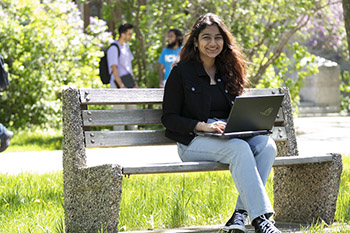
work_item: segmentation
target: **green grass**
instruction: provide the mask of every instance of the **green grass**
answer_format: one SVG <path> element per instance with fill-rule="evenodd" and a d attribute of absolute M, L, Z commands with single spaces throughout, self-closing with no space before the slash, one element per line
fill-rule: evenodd
<path fill-rule="evenodd" d="M 62 186 L 63 182 L 62 177 L 62 173 L 58 172 L 41 175 L 27 173 L 18 175 L 10 175 L 0 174 L 0 232 L 55 232 L 62 222 L 64 210 L 63 209 L 63 191 Z"/>
<path fill-rule="evenodd" d="M 14 132 L 14 135 L 10 142 L 10 145 L 6 151 L 7 152 L 17 152 L 34 151 L 57 150 L 62 150 L 62 131 L 57 129 L 46 129 L 34 128 L 24 131 Z"/>
<path fill-rule="evenodd" d="M 142 229 L 171 228 L 181 226 L 219 224 L 224 224 L 231 215 L 238 194 L 234 187 L 229 171 L 223 172 L 214 172 L 158 175 L 132 176 L 128 178 L 124 178 L 119 227 L 121 231 L 126 231 Z M 61 171 L 42 175 L 32 174 L 7 175 L 0 173 L 0 232 L 62 232 L 63 226 L 63 183 Z M 350 224 L 350 156 L 343 157 L 344 168 L 338 201 L 335 221 Z M 305 228 L 304 232 L 322 232 L 326 225 L 322 223 L 318 223 Z M 267 191 L 272 199 L 272 183 L 270 178 L 267 185 Z M 344 229 L 337 232 L 348 232 L 349 230 Z"/>
<path fill-rule="evenodd" d="M 177 174 L 159 175 L 133 176 L 124 180 L 124 190 L 127 190 L 122 194 L 120 230 L 127 230 L 138 229 L 141 225 L 143 229 L 152 228 L 172 228 L 184 225 L 208 225 L 224 222 L 234 207 L 235 200 L 238 194 L 230 177 L 229 172 L 211 172 L 209 173 Z"/>
<path fill-rule="evenodd" d="M 337 203 L 337 207 L 335 215 L 335 218 L 337 222 L 346 222 L 350 225 L 350 154 L 346 156 L 343 156 L 343 170 L 341 178 L 341 181 Z"/>

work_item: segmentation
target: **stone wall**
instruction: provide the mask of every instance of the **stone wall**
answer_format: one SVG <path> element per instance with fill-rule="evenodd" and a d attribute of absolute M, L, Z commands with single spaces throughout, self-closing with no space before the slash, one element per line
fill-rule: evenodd
<path fill-rule="evenodd" d="M 339 111 L 341 99 L 340 96 L 340 66 L 336 63 L 317 56 L 316 60 L 316 64 L 318 67 L 320 73 L 307 77 L 304 85 L 299 92 L 300 96 L 301 102 L 306 102 L 311 103 L 315 106 L 322 107 L 326 107 L 330 106 L 334 107 Z"/>

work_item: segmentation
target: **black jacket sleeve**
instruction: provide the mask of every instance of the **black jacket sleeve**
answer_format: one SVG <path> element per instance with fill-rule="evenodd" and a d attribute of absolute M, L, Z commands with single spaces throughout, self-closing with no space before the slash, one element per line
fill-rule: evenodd
<path fill-rule="evenodd" d="M 164 92 L 163 105 L 163 112 L 161 120 L 166 129 L 171 131 L 177 134 L 188 135 L 192 135 L 195 127 L 198 121 L 187 117 L 184 117 L 183 110 L 185 98 L 184 91 L 184 84 L 182 75 L 180 70 L 178 66 L 175 66 L 172 70 L 167 81 Z"/>

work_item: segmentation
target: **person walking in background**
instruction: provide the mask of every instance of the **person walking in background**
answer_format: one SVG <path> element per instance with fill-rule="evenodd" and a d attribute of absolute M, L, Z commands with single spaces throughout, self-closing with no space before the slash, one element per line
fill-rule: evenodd
<path fill-rule="evenodd" d="M 177 142 L 179 156 L 183 162 L 204 161 L 214 161 L 229 164 L 229 169 L 233 180 L 239 193 L 234 212 L 223 228 L 224 232 L 246 232 L 245 221 L 248 215 L 257 233 L 281 233 L 269 219 L 274 213 L 272 206 L 266 191 L 265 186 L 277 153 L 276 143 L 269 136 L 263 135 L 254 136 L 249 138 L 238 138 L 226 139 L 204 136 L 197 136 L 195 131 L 216 132 L 223 132 L 226 126 L 226 120 L 237 95 L 241 95 L 249 81 L 246 76 L 247 66 L 247 61 L 241 49 L 230 32 L 228 28 L 220 17 L 214 14 L 209 13 L 198 18 L 191 31 L 180 53 L 180 61 L 173 67 L 165 86 L 163 104 L 162 122 L 166 129 L 165 136 Z"/>
<path fill-rule="evenodd" d="M 134 78 L 132 67 L 132 61 L 134 58 L 132 54 L 129 45 L 126 43 L 131 40 L 133 33 L 133 24 L 126 23 L 119 26 L 118 30 L 119 34 L 119 39 L 114 41 L 107 51 L 107 62 L 110 75 L 111 73 L 110 84 L 111 88 L 137 88 L 138 86 Z M 135 105 L 116 105 L 113 109 L 135 109 L 138 107 Z M 124 130 L 124 126 L 114 126 L 114 130 Z M 132 130 L 137 128 L 137 125 L 131 125 L 126 128 Z"/>
<path fill-rule="evenodd" d="M 2 152 L 6 150 L 10 144 L 10 141 L 13 136 L 13 132 L 10 131 L 6 129 L 6 127 L 2 124 L 0 122 L 0 138 L 1 142 L 0 147 L 0 152 Z M 5 64 L 4 59 L 1 54 L 0 57 L 0 90 L 1 92 L 5 90 L 8 86 L 9 84 L 8 73 L 5 69 Z"/>
<path fill-rule="evenodd" d="M 136 88 L 137 84 L 134 79 L 132 68 L 132 61 L 134 58 L 132 54 L 129 45 L 126 43 L 131 40 L 133 33 L 133 24 L 126 23 L 121 25 L 118 29 L 119 35 L 119 39 L 114 41 L 113 44 L 116 44 L 116 46 L 110 46 L 107 52 L 107 60 L 109 71 L 111 75 L 110 83 L 111 87 L 116 88 L 114 87 L 121 88 Z"/>
<path fill-rule="evenodd" d="M 167 48 L 163 49 L 159 58 L 158 61 L 160 64 L 159 76 L 160 80 L 159 86 L 164 87 L 166 81 L 169 75 L 172 68 L 172 64 L 177 60 L 178 56 L 179 53 L 182 47 L 183 40 L 183 36 L 182 32 L 178 29 L 169 29 L 167 36 L 168 36 L 168 43 Z"/>
<path fill-rule="evenodd" d="M 6 129 L 6 127 L 2 124 L 0 122 L 0 137 L 1 143 L 0 148 L 0 152 L 2 152 L 6 150 L 10 144 L 10 141 L 13 136 L 13 132 L 10 131 Z"/>

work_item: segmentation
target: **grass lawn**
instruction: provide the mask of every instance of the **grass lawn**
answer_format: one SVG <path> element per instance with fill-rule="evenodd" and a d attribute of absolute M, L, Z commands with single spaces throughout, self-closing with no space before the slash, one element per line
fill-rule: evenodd
<path fill-rule="evenodd" d="M 140 229 L 169 228 L 181 226 L 219 224 L 224 224 L 231 215 L 238 194 L 235 190 L 229 172 L 213 172 L 178 174 L 133 176 L 124 179 L 119 228 L 121 232 Z M 61 171 L 42 175 L 32 174 L 8 175 L 0 173 L 0 232 L 63 232 L 63 183 Z M 335 220 L 338 222 L 350 224 L 350 155 L 343 157 L 344 167 Z M 304 231 L 311 232 L 323 232 L 324 224 L 317 224 Z M 267 186 L 268 193 L 272 199 L 272 184 L 270 176 Z"/>
<path fill-rule="evenodd" d="M 11 143 L 6 152 L 15 152 L 36 151 L 59 150 L 63 149 L 62 148 L 62 131 L 55 129 L 48 129 L 34 128 L 24 131 L 14 132 L 14 136 L 11 140 Z"/>

